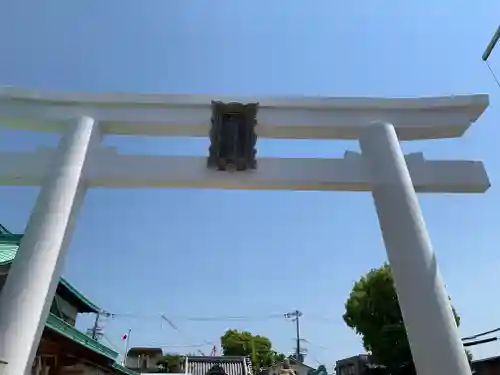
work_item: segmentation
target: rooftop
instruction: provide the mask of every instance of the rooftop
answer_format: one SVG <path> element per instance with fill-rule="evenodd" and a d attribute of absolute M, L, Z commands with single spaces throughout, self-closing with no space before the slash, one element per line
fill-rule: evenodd
<path fill-rule="evenodd" d="M 92 302 L 67 281 L 62 277 L 57 289 L 57 293 L 63 298 L 77 308 L 80 313 L 96 313 L 100 311 L 100 308 Z M 17 253 L 22 236 L 21 234 L 12 234 L 4 227 L 0 225 L 0 266 L 12 263 Z"/>
<path fill-rule="evenodd" d="M 365 98 L 303 97 L 227 97 L 216 95 L 189 95 L 167 94 L 46 92 L 38 90 L 3 86 L 0 90 L 0 119 L 5 126 L 13 128 L 38 131 L 61 132 L 67 125 L 67 119 L 76 116 L 88 115 L 96 119 L 107 134 L 126 134 L 166 136 L 207 136 L 210 129 L 211 105 L 212 101 L 247 103 L 258 103 L 260 107 L 256 130 L 257 136 L 265 138 L 312 139 L 358 139 L 362 128 L 376 119 L 395 123 L 401 140 L 447 138 L 460 137 L 483 112 L 489 104 L 488 95 L 477 95 L 419 98 Z"/>
<path fill-rule="evenodd" d="M 118 353 L 100 343 L 77 329 L 73 326 L 67 323 L 63 320 L 59 318 L 54 314 L 50 313 L 45 327 L 59 334 L 71 339 L 71 340 L 80 344 L 87 348 L 112 360 L 116 360 Z"/>
<path fill-rule="evenodd" d="M 137 373 L 118 364 L 116 360 L 118 353 L 88 336 L 50 312 L 44 328 L 65 337 L 77 344 L 108 359 L 110 363 L 110 367 L 122 374 L 127 375 L 137 375 Z M 101 310 L 83 295 L 66 280 L 61 279 L 56 292 L 69 302 L 73 304 L 78 308 L 80 312 L 92 312 L 96 313 Z M 14 259 L 16 255 L 22 235 L 18 234 L 13 234 L 0 224 L 0 266 L 5 265 L 9 265 Z"/>
<path fill-rule="evenodd" d="M 489 357 L 475 360 L 472 361 L 472 365 L 475 365 L 485 363 L 489 363 L 500 362 L 500 356 L 491 356 L 493 357 Z"/>
<path fill-rule="evenodd" d="M 251 369 L 250 362 L 247 357 L 239 356 L 187 356 L 187 368 L 185 372 L 194 375 L 205 375 L 213 373 L 219 375 L 221 372 L 225 375 L 242 375 L 251 374 Z"/>
<path fill-rule="evenodd" d="M 45 327 L 59 335 L 63 336 L 91 351 L 107 358 L 111 362 L 109 366 L 121 374 L 130 375 L 137 375 L 137 373 L 116 363 L 116 358 L 118 357 L 118 353 L 111 349 L 88 336 L 58 317 L 51 313 L 50 313 Z"/>
<path fill-rule="evenodd" d="M 151 355 L 163 355 L 163 352 L 161 348 L 143 347 L 133 347 L 128 350 L 127 355 L 127 356 L 132 355 L 148 354 Z"/>

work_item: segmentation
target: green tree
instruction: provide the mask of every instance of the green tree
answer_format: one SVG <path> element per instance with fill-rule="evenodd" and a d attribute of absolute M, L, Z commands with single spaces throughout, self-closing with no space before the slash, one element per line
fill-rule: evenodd
<path fill-rule="evenodd" d="M 273 350 L 271 356 L 272 362 L 271 360 L 271 365 L 275 365 L 274 364 L 283 362 L 286 358 L 285 354 L 281 353 L 279 353 Z"/>
<path fill-rule="evenodd" d="M 372 270 L 356 282 L 345 305 L 345 313 L 343 317 L 346 324 L 362 337 L 364 348 L 371 353 L 375 363 L 384 366 L 389 369 L 395 369 L 407 366 L 413 367 L 413 362 L 407 337 L 390 267 L 385 263 L 382 267 Z M 453 307 L 457 327 L 460 323 L 460 319 Z"/>
<path fill-rule="evenodd" d="M 272 343 L 267 337 L 258 335 L 253 335 L 249 332 L 230 329 L 221 337 L 221 345 L 224 355 L 229 356 L 233 355 L 240 356 L 249 356 L 251 359 L 253 367 L 255 371 L 268 367 L 285 359 L 285 355 L 277 352 L 272 349 Z"/>
<path fill-rule="evenodd" d="M 161 373 L 182 373 L 182 366 L 183 356 L 176 354 L 166 354 L 160 358 L 157 362 L 158 370 Z"/>

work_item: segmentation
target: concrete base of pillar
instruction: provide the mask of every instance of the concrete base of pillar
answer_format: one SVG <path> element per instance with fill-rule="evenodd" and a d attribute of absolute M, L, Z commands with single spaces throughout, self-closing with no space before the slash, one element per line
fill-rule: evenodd
<path fill-rule="evenodd" d="M 5 371 L 7 363 L 7 362 L 1 359 L 0 360 L 0 375 L 5 375 Z"/>

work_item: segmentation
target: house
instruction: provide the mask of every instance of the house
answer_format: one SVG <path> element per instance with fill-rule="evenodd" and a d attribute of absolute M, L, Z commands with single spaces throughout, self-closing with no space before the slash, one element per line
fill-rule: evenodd
<path fill-rule="evenodd" d="M 475 375 L 500 375 L 500 356 L 496 356 L 477 360 L 473 360 L 471 363 L 472 370 Z"/>
<path fill-rule="evenodd" d="M 186 356 L 183 369 L 186 374 L 197 375 L 252 375 L 252 368 L 250 358 L 243 356 Z"/>
<path fill-rule="evenodd" d="M 371 367 L 371 363 L 370 356 L 366 354 L 362 354 L 351 357 L 342 359 L 336 362 L 335 370 L 337 375 L 364 375 L 367 373 L 367 369 Z"/>
<path fill-rule="evenodd" d="M 311 371 L 315 371 L 316 369 L 296 360 L 292 358 L 288 359 L 290 365 L 290 369 L 294 370 L 296 375 L 308 375 Z M 280 371 L 283 367 L 283 361 L 268 368 L 264 369 L 260 371 L 259 375 L 278 375 Z"/>
<path fill-rule="evenodd" d="M 180 373 L 194 375 L 252 375 L 252 371 L 251 362 L 249 358 L 242 356 L 194 356 L 188 355 L 182 357 Z M 163 356 L 162 348 L 131 348 L 127 353 L 125 364 L 128 369 L 143 373 L 147 373 L 151 374 L 159 371 L 158 366 L 158 359 Z"/>
<path fill-rule="evenodd" d="M 75 322 L 79 314 L 86 313 L 97 313 L 101 310 L 74 287 L 65 279 L 60 279 L 56 292 L 33 365 L 32 375 L 126 375 L 138 375 L 133 371 L 128 369 L 115 362 L 119 354 L 75 328 Z M 0 291 L 5 282 L 12 263 L 16 255 L 22 235 L 12 234 L 0 224 Z"/>
<path fill-rule="evenodd" d="M 128 350 L 125 361 L 125 366 L 129 369 L 142 373 L 153 373 L 157 372 L 158 368 L 158 360 L 163 356 L 163 352 L 161 348 L 153 348 L 137 347 L 133 347 Z"/>

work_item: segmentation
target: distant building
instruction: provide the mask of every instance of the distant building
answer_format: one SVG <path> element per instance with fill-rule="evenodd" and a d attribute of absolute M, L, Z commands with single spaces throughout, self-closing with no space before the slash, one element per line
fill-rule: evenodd
<path fill-rule="evenodd" d="M 370 356 L 366 354 L 362 354 L 343 359 L 337 361 L 335 367 L 336 375 L 366 375 L 368 369 L 372 367 Z"/>
<path fill-rule="evenodd" d="M 486 359 L 473 360 L 471 364 L 472 370 L 475 375 L 500 375 L 500 356 L 493 356 L 495 357 L 484 358 Z"/>
<path fill-rule="evenodd" d="M 337 361 L 335 369 L 336 375 L 374 375 L 387 374 L 388 372 L 385 366 L 378 365 L 373 363 L 369 354 L 361 354 L 359 355 L 347 358 Z M 474 375 L 500 375 L 500 356 L 480 360 L 472 361 L 471 366 Z M 416 372 L 412 362 L 407 364 L 398 369 L 398 374 L 415 374 Z"/>
<path fill-rule="evenodd" d="M 134 371 L 141 373 L 153 373 L 157 372 L 158 368 L 157 364 L 159 359 L 163 356 L 163 352 L 161 348 L 134 347 L 129 349 L 126 355 L 125 363 L 125 367 Z"/>
<path fill-rule="evenodd" d="M 307 375 L 311 371 L 317 370 L 305 364 L 290 358 L 289 357 L 290 368 L 295 371 L 295 375 Z M 271 367 L 262 370 L 258 375 L 278 375 L 280 370 L 283 366 L 283 362 L 280 362 Z"/>
<path fill-rule="evenodd" d="M 181 364 L 181 373 L 193 375 L 252 375 L 252 371 L 251 362 L 249 358 L 242 356 L 194 356 L 188 355 L 182 357 Z M 125 362 L 125 366 L 129 369 L 144 374 L 150 374 L 159 372 L 158 361 L 164 354 L 161 348 L 140 348 L 136 347 L 130 349 L 127 354 Z"/>
<path fill-rule="evenodd" d="M 188 374 L 197 375 L 252 375 L 252 368 L 250 359 L 248 357 L 240 356 L 187 356 L 184 365 L 184 372 Z"/>

